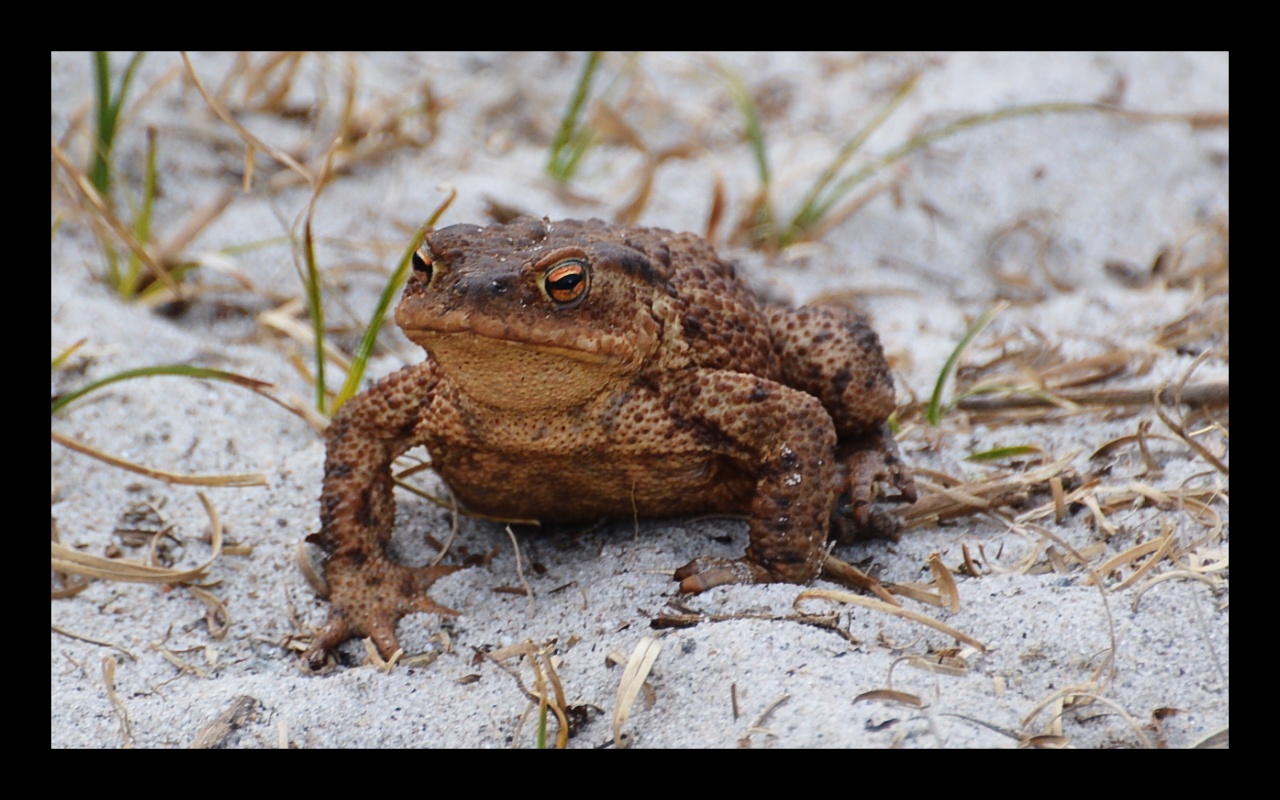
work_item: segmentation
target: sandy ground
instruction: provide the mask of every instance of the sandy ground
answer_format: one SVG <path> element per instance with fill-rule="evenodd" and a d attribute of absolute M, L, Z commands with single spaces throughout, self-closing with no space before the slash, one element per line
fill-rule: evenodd
<path fill-rule="evenodd" d="M 1059 522 L 1044 481 L 1000 511 L 912 529 L 900 540 L 841 545 L 834 554 L 890 582 L 930 583 L 932 554 L 956 576 L 958 611 L 905 599 L 904 607 L 951 625 L 986 648 L 873 608 L 807 599 L 798 610 L 828 614 L 851 637 L 792 618 L 802 586 L 727 586 L 690 599 L 676 596 L 669 571 L 698 555 L 741 553 L 746 524 L 735 520 L 641 520 L 584 531 L 515 532 L 532 598 L 497 590 L 521 584 L 509 535 L 496 524 L 462 520 L 454 553 L 495 555 L 438 583 L 433 595 L 460 617 L 408 616 L 398 628 L 406 650 L 438 654 L 433 663 L 381 672 L 349 641 L 340 667 L 318 676 L 303 671 L 295 648 L 328 614 L 297 566 L 298 542 L 317 528 L 324 439 L 300 417 L 233 385 L 166 376 L 115 384 L 58 412 L 52 430 L 128 460 L 179 473 L 265 473 L 267 487 L 204 489 L 231 540 L 251 550 L 219 558 L 203 584 L 226 608 L 230 628 L 215 636 L 201 600 L 186 587 L 101 581 L 51 605 L 51 744 L 55 747 L 186 747 L 201 739 L 230 747 L 535 747 L 537 681 L 529 661 L 485 657 L 528 641 L 552 656 L 566 701 L 585 713 L 570 747 L 609 747 L 624 661 L 647 636 L 661 647 L 624 729 L 633 747 L 1014 747 L 1026 742 L 1081 747 L 1191 746 L 1229 725 L 1228 490 L 1225 406 L 1186 421 L 1209 456 L 1191 450 L 1148 404 L 985 416 L 952 411 L 936 429 L 919 415 L 947 358 L 973 319 L 1005 297 L 1012 302 L 964 354 L 962 379 L 991 376 L 995 358 L 1040 348 L 1043 365 L 1110 355 L 1119 373 L 1092 387 L 1150 390 L 1193 372 L 1191 384 L 1228 379 L 1226 254 L 1230 131 L 1220 120 L 1138 119 L 1095 113 L 1048 114 L 982 125 L 882 170 L 863 187 L 881 190 L 814 241 L 771 256 L 729 236 L 760 183 L 722 67 L 737 73 L 760 105 L 779 217 L 794 209 L 829 160 L 915 70 L 920 82 L 847 169 L 872 163 L 923 129 L 969 114 L 1040 101 L 1107 102 L 1146 112 L 1227 112 L 1228 55 L 702 55 L 608 56 L 594 90 L 651 156 L 673 147 L 683 156 L 659 162 L 640 223 L 704 233 L 718 182 L 727 206 L 716 242 L 764 292 L 799 303 L 827 293 L 857 293 L 893 360 L 904 405 L 901 445 L 930 497 L 946 481 L 1022 475 L 1059 460 L 1072 501 Z M 314 218 L 333 344 L 350 353 L 401 248 L 452 185 L 459 195 L 440 223 L 485 222 L 489 200 L 548 217 L 617 217 L 640 189 L 647 157 L 618 134 L 590 150 L 566 192 L 543 173 L 548 145 L 583 61 L 581 54 L 305 56 L 280 107 L 233 73 L 234 55 L 194 56 L 195 70 L 256 136 L 317 168 L 352 84 L 357 124 L 397 124 L 411 146 L 375 129 L 361 147 L 386 146 L 339 175 L 317 200 Z M 250 192 L 241 192 L 245 145 L 187 83 L 178 54 L 150 53 L 141 64 L 116 146 L 121 216 L 140 192 L 147 125 L 156 128 L 161 183 L 153 227 L 162 242 L 223 191 L 231 205 L 182 252 L 202 265 L 188 277 L 196 298 L 177 315 L 123 302 L 102 284 L 103 254 L 61 168 L 52 170 L 51 353 L 86 342 L 51 379 L 54 395 L 124 369 L 177 362 L 216 367 L 270 382 L 278 397 L 310 399 L 313 389 L 290 361 L 310 348 L 266 325 L 262 316 L 304 295 L 286 238 L 311 197 L 274 159 L 259 154 Z M 52 518 L 62 541 L 87 553 L 146 559 L 147 549 L 122 529 L 171 530 L 163 551 L 181 567 L 207 560 L 209 523 L 195 488 L 146 478 L 51 445 Z M 80 166 L 88 163 L 93 78 L 88 54 L 51 56 L 51 134 Z M 414 564 L 433 556 L 426 537 L 448 538 L 449 512 L 402 492 L 393 552 Z M 368 380 L 423 356 L 389 325 Z M 1093 566 L 1148 541 L 1146 555 L 1107 566 L 1101 592 L 1066 547 Z M 683 629 L 650 627 L 673 603 L 704 621 Z M 969 454 L 1024 444 L 1039 451 L 980 465 Z M 205 730 L 245 697 L 234 725 Z M 113 703 L 103 671 L 107 658 L 116 661 Z M 1168 407 L 1175 425 L 1192 409 Z"/>

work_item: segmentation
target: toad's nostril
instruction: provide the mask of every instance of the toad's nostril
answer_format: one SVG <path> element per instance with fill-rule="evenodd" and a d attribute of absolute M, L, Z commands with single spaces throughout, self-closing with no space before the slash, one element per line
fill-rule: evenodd
<path fill-rule="evenodd" d="M 458 294 L 482 302 L 486 299 L 500 297 L 514 290 L 517 278 L 513 275 L 476 275 L 461 277 L 453 289 Z"/>

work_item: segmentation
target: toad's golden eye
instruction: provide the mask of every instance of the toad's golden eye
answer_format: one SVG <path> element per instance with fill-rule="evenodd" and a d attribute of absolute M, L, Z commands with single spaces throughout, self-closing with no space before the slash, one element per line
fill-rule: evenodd
<path fill-rule="evenodd" d="M 567 305 L 581 300 L 586 294 L 589 284 L 589 275 L 586 263 L 579 260 L 567 260 L 555 265 L 545 273 L 544 286 L 547 295 L 558 304 Z"/>

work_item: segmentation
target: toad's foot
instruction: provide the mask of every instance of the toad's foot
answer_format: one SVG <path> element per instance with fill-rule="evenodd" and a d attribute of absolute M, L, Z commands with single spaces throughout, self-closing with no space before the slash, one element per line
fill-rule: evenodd
<path fill-rule="evenodd" d="M 699 557 L 674 572 L 674 579 L 680 581 L 680 591 L 689 594 L 696 594 L 718 586 L 732 584 L 775 583 L 803 583 L 814 577 L 812 567 L 805 561 L 778 561 L 772 569 L 747 558 L 732 559 L 715 557 Z"/>
<path fill-rule="evenodd" d="M 331 609 L 328 624 L 314 639 L 303 658 L 313 671 L 323 667 L 329 654 L 341 643 L 352 637 L 370 637 L 383 658 L 391 658 L 400 648 L 395 630 L 397 621 L 408 613 L 421 612 L 453 615 L 460 613 L 436 603 L 427 596 L 427 591 L 439 578 L 463 568 L 459 566 L 408 567 L 382 559 L 361 563 L 339 564 L 336 556 L 328 565 L 327 576 L 330 586 Z"/>
<path fill-rule="evenodd" d="M 845 466 L 853 516 L 858 528 L 868 528 L 871 524 L 871 504 L 877 497 L 877 484 L 887 484 L 899 491 L 901 501 L 912 503 L 918 498 L 912 471 L 901 459 L 897 444 L 886 424 L 878 430 L 845 440 L 839 447 L 839 459 Z"/>
<path fill-rule="evenodd" d="M 680 591 L 689 594 L 697 594 L 720 585 L 733 584 L 744 584 L 768 582 L 770 578 L 764 569 L 743 559 L 732 559 L 709 557 L 700 557 L 675 571 L 674 578 L 680 582 Z"/>

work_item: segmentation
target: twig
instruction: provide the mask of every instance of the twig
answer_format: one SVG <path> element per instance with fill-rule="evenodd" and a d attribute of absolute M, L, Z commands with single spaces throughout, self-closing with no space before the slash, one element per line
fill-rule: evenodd
<path fill-rule="evenodd" d="M 1172 405 L 1180 400 L 1182 404 L 1194 407 L 1228 405 L 1229 401 L 1229 380 L 1223 379 L 1191 384 L 1182 387 L 1180 399 L 1174 387 L 1166 387 L 1158 392 L 1150 388 L 1118 389 L 1066 389 L 1055 392 L 1053 397 L 1027 394 L 1010 394 L 998 396 L 970 396 L 958 401 L 956 408 L 968 411 L 994 411 L 1018 408 L 1053 407 L 1059 405 L 1061 400 L 1088 405 L 1138 405 L 1152 403 L 1156 397 L 1161 404 Z"/>

